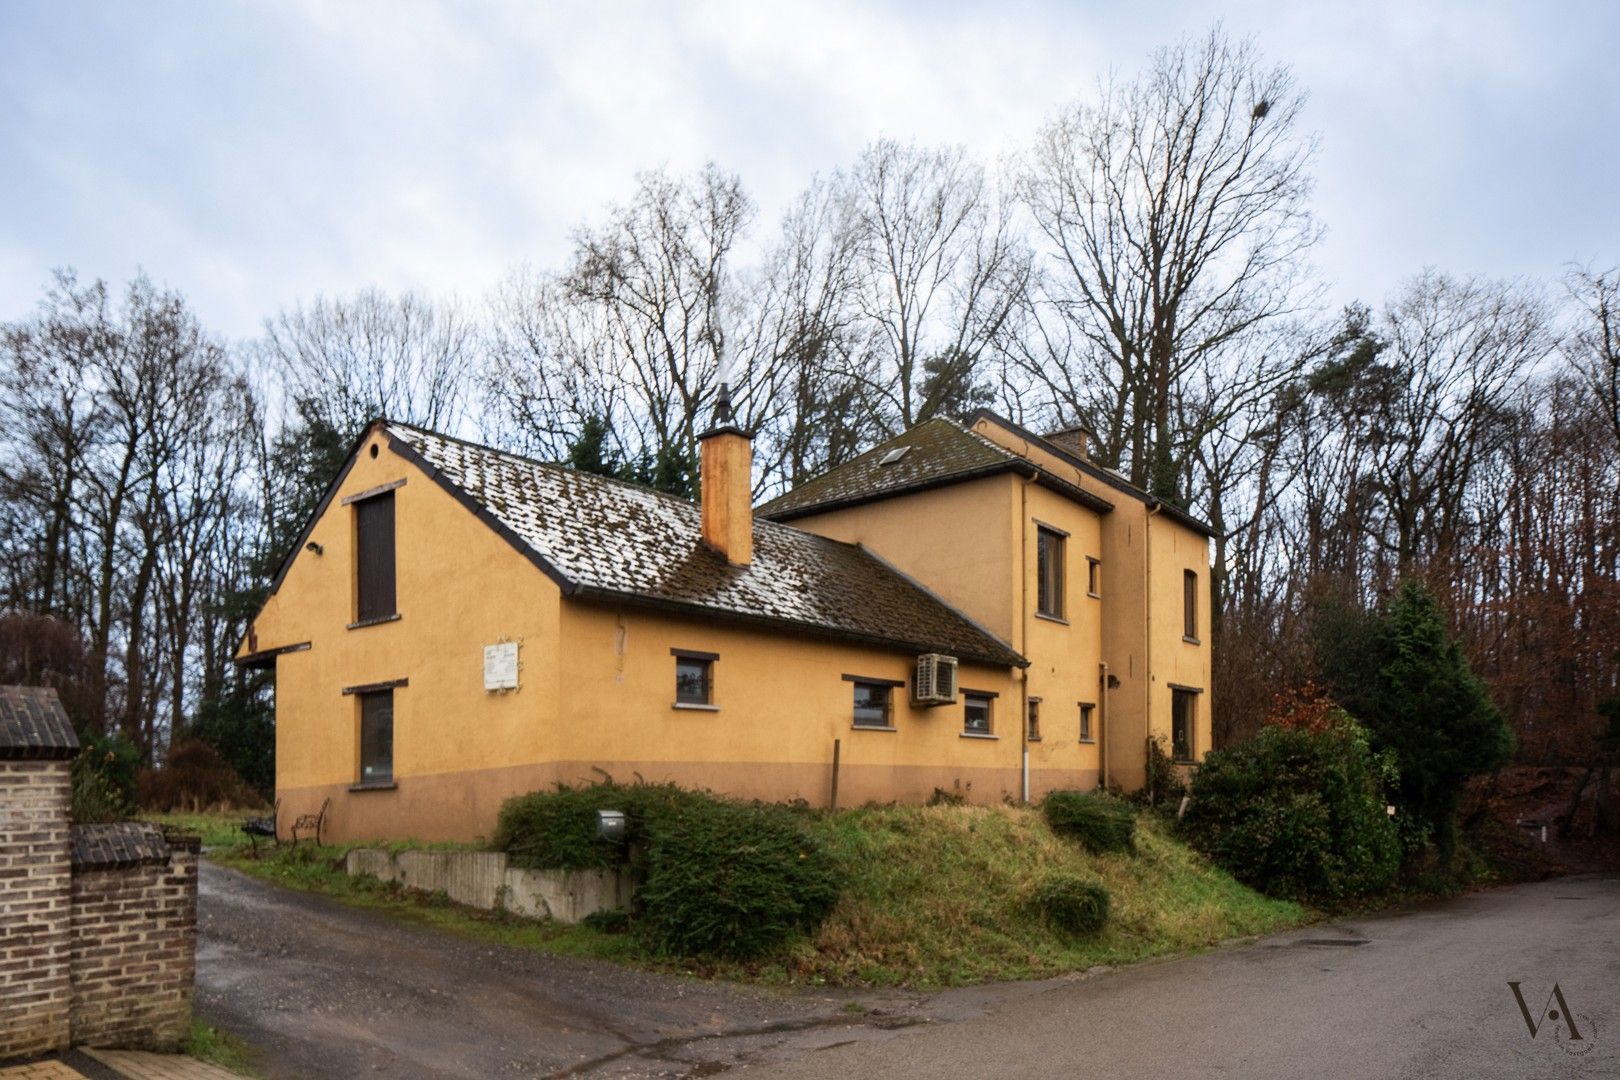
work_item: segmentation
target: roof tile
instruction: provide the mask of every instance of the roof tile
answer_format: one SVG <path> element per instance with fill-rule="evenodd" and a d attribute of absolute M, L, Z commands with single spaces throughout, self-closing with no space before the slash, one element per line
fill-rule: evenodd
<path fill-rule="evenodd" d="M 391 421 L 386 427 L 395 444 L 453 490 L 461 492 L 549 570 L 570 594 L 583 598 L 634 602 L 774 625 L 779 628 L 916 652 L 942 652 L 997 665 L 1023 665 L 1019 653 L 959 612 L 863 549 L 755 517 L 753 562 L 737 567 L 702 542 L 700 506 L 636 485 L 525 458 Z"/>
<path fill-rule="evenodd" d="M 76 756 L 80 744 L 54 687 L 0 686 L 0 759 L 67 759 Z"/>

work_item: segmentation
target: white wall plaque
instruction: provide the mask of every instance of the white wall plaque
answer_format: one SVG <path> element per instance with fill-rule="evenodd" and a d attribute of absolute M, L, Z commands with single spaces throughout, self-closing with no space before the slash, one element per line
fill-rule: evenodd
<path fill-rule="evenodd" d="M 513 641 L 484 646 L 484 688 L 488 691 L 518 689 L 518 643 Z"/>

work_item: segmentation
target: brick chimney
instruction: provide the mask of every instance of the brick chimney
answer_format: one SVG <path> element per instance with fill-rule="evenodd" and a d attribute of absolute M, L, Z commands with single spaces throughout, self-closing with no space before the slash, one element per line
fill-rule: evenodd
<path fill-rule="evenodd" d="M 727 384 L 721 383 L 715 410 L 714 426 L 698 436 L 701 448 L 700 489 L 703 541 L 726 557 L 730 564 L 744 566 L 751 562 L 753 525 L 751 479 L 751 435 L 736 424 Z"/>
<path fill-rule="evenodd" d="M 1095 434 L 1088 428 L 1082 425 L 1076 425 L 1045 434 L 1043 438 L 1059 448 L 1086 460 L 1090 460 L 1090 450 Z"/>

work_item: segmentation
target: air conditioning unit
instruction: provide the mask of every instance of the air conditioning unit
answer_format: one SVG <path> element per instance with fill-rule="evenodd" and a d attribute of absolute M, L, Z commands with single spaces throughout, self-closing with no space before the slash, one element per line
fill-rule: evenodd
<path fill-rule="evenodd" d="M 957 696 L 957 658 L 945 654 L 930 653 L 918 655 L 912 695 L 913 702 L 920 705 L 931 706 L 955 703 Z"/>

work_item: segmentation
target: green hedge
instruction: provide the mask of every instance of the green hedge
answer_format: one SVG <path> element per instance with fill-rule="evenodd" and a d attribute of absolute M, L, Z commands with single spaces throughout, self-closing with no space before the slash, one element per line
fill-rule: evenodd
<path fill-rule="evenodd" d="M 1209 754 L 1195 776 L 1183 829 L 1193 844 L 1238 879 L 1272 896 L 1334 902 L 1383 891 L 1393 883 L 1401 861 L 1396 827 L 1386 813 L 1383 786 L 1393 779 L 1389 761 L 1370 752 L 1366 731 L 1344 716 L 1325 732 L 1266 727 L 1248 741 Z"/>
<path fill-rule="evenodd" d="M 1048 793 L 1042 807 L 1045 818 L 1054 832 L 1077 840 L 1088 850 L 1094 853 L 1135 851 L 1135 810 L 1122 801 L 1101 793 L 1064 790 Z"/>
<path fill-rule="evenodd" d="M 508 853 L 515 865 L 536 868 L 582 869 L 620 865 L 626 860 L 627 848 L 596 840 L 596 809 L 618 809 L 626 813 L 629 844 L 640 880 L 630 929 L 652 950 L 675 956 L 722 956 L 741 960 L 767 953 L 798 934 L 812 932 L 835 905 L 842 885 L 833 860 L 806 828 L 798 812 L 782 805 L 740 802 L 664 785 L 598 785 L 530 794 L 507 801 L 501 812 L 494 845 Z"/>
<path fill-rule="evenodd" d="M 1032 891 L 1030 898 L 1031 905 L 1054 930 L 1077 937 L 1091 936 L 1101 930 L 1107 920 L 1110 906 L 1110 894 L 1104 885 L 1070 873 L 1052 872 L 1041 879 Z"/>

